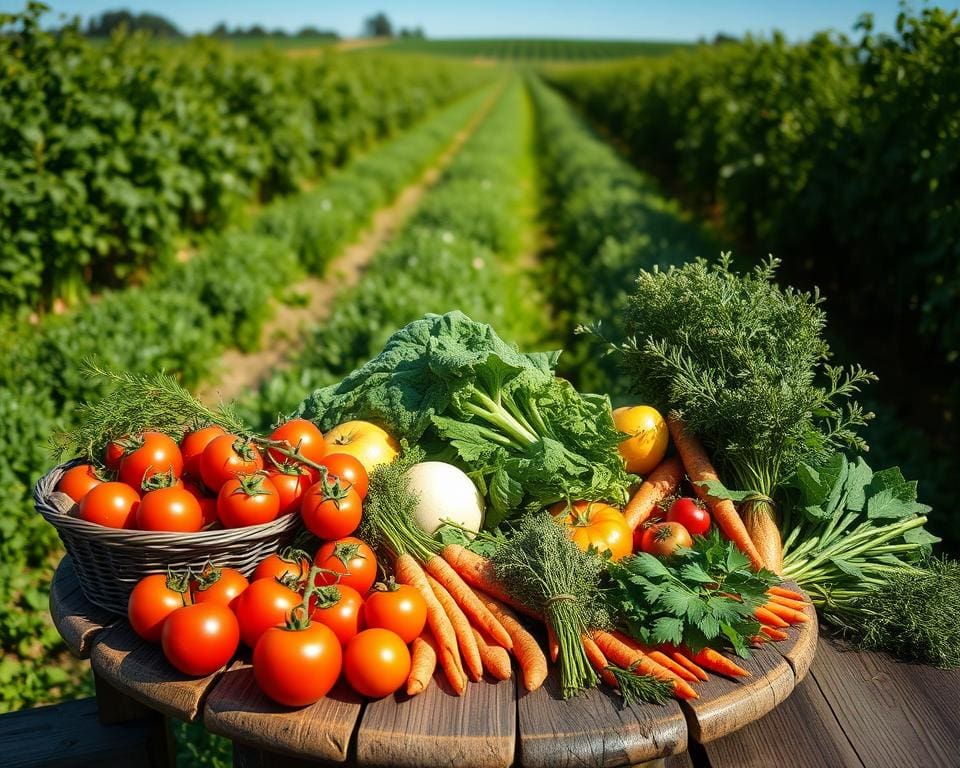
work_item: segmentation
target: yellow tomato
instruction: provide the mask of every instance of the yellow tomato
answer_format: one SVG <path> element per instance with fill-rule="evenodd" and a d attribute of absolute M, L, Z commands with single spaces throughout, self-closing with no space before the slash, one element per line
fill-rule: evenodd
<path fill-rule="evenodd" d="M 562 526 L 568 529 L 568 535 L 581 550 L 586 551 L 592 546 L 601 554 L 607 552 L 612 560 L 617 560 L 630 554 L 632 550 L 632 533 L 622 513 L 614 507 L 602 502 L 575 501 L 571 506 L 562 501 L 552 506 L 550 511 Z"/>
<path fill-rule="evenodd" d="M 335 427 L 325 434 L 325 438 L 328 454 L 348 454 L 354 456 L 364 467 L 368 474 L 379 464 L 392 462 L 399 453 L 399 445 L 396 439 L 380 426 L 366 421 L 349 421 Z"/>
<path fill-rule="evenodd" d="M 657 410 L 649 406 L 642 405 L 617 408 L 612 412 L 616 428 L 629 436 L 620 443 L 619 451 L 624 460 L 628 472 L 643 475 L 650 473 L 663 459 L 668 448 L 669 434 L 665 420 Z"/>

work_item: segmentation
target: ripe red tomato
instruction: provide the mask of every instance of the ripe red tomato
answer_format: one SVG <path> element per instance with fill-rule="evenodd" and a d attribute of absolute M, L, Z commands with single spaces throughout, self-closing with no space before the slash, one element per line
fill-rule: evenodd
<path fill-rule="evenodd" d="M 240 635 L 237 619 L 228 607 L 215 603 L 210 602 L 185 606 L 173 611 L 162 625 L 161 642 L 164 654 L 170 663 L 184 674 L 195 676 L 206 676 L 225 666 L 235 654 L 239 645 Z"/>
<path fill-rule="evenodd" d="M 139 581 L 131 592 L 128 602 L 128 618 L 132 628 L 138 635 L 151 642 L 160 642 L 163 622 L 174 610 L 192 603 L 186 578 L 182 578 L 180 584 L 176 584 L 176 579 L 168 579 L 168 574 L 153 574 L 145 577 Z"/>
<path fill-rule="evenodd" d="M 376 580 L 377 572 L 377 561 L 373 550 L 363 541 L 354 537 L 346 537 L 336 540 L 327 542 L 320 547 L 314 559 L 315 564 L 328 571 L 319 573 L 315 582 L 319 585 L 327 585 L 335 583 L 352 587 L 363 596 L 367 593 Z M 339 573 L 340 580 L 336 581 Z"/>
<path fill-rule="evenodd" d="M 258 639 L 269 627 L 283 625 L 294 607 L 302 602 L 301 596 L 296 592 L 271 579 L 260 579 L 252 582 L 237 598 L 233 605 L 240 627 L 240 633 L 244 643 L 251 648 L 255 647 Z"/>
<path fill-rule="evenodd" d="M 183 489 L 195 497 L 199 505 L 201 510 L 203 521 L 202 528 L 206 528 L 215 523 L 219 522 L 219 518 L 217 514 L 217 497 L 209 493 L 205 486 L 196 481 L 189 480 L 183 483 Z"/>
<path fill-rule="evenodd" d="M 225 434 L 225 430 L 217 425 L 211 425 L 185 434 L 181 440 L 180 447 L 184 462 L 183 474 L 193 478 L 200 479 L 200 459 L 207 445 L 216 438 Z"/>
<path fill-rule="evenodd" d="M 362 695 L 374 698 L 380 698 L 390 694 L 399 689 L 405 682 L 410 672 L 411 658 L 407 646 L 396 633 L 380 628 L 366 629 L 356 635 L 347 645 L 344 652 L 344 672 L 347 680 L 353 689 Z"/>
<path fill-rule="evenodd" d="M 217 502 L 217 514 L 224 527 L 232 528 L 263 524 L 275 520 L 279 512 L 280 499 L 276 488 L 268 477 L 258 474 L 240 475 L 226 482 L 220 489 Z"/>
<path fill-rule="evenodd" d="M 328 626 L 334 633 L 343 646 L 364 627 L 364 601 L 360 594 L 348 585 L 332 585 L 318 589 L 311 601 L 312 610 L 311 619 Z"/>
<path fill-rule="evenodd" d="M 322 433 L 312 422 L 304 419 L 291 419 L 274 430 L 268 438 L 273 441 L 286 441 L 290 450 L 296 450 L 307 459 L 315 463 L 320 462 L 327 452 L 327 446 Z M 279 465 L 290 459 L 274 449 L 269 450 L 270 455 Z"/>
<path fill-rule="evenodd" d="M 367 472 L 362 463 L 355 457 L 349 454 L 341 453 L 331 453 L 324 457 L 319 463 L 328 468 L 330 474 L 351 485 L 360 497 L 361 501 L 366 498 L 369 480 Z"/>
<path fill-rule="evenodd" d="M 80 464 L 66 471 L 57 486 L 57 490 L 67 495 L 75 502 L 79 504 L 88 491 L 106 481 L 99 476 L 95 467 L 90 464 Z"/>
<path fill-rule="evenodd" d="M 709 512 L 694 499 L 687 497 L 682 497 L 675 500 L 671 505 L 667 514 L 667 521 L 680 524 L 692 535 L 703 536 L 708 532 L 711 524 L 711 518 Z"/>
<path fill-rule="evenodd" d="M 342 653 L 341 646 L 333 632 L 323 624 L 313 623 L 303 629 L 288 629 L 284 627 L 276 627 L 266 630 L 254 649 L 253 658 L 254 677 L 260 687 L 268 697 L 285 706 L 300 707 L 316 702 L 330 691 L 339 677 L 342 667 Z"/>
<path fill-rule="evenodd" d="M 109 527 L 131 529 L 135 527 L 137 507 L 140 503 L 140 496 L 132 487 L 120 482 L 106 482 L 92 488 L 84 497 L 80 504 L 79 515 L 81 519 Z"/>
<path fill-rule="evenodd" d="M 104 462 L 107 468 L 116 472 L 119 470 L 121 461 L 127 452 L 130 440 L 129 438 L 123 438 L 109 442 L 104 452 Z"/>
<path fill-rule="evenodd" d="M 279 498 L 279 515 L 294 513 L 300 510 L 303 495 L 315 483 L 315 476 L 309 472 L 291 471 L 270 471 L 267 475 L 277 490 Z"/>
<path fill-rule="evenodd" d="M 203 515 L 201 507 L 195 496 L 182 488 L 170 487 L 148 492 L 143 497 L 136 511 L 136 525 L 140 530 L 163 531 L 196 532 L 203 527 Z"/>
<path fill-rule="evenodd" d="M 269 555 L 258 564 L 253 574 L 252 580 L 265 579 L 279 580 L 285 583 L 297 584 L 306 580 L 310 570 L 310 560 L 304 555 L 298 561 L 295 553 L 289 558 L 285 557 L 287 553 L 274 553 Z"/>
<path fill-rule="evenodd" d="M 202 453 L 200 461 L 200 475 L 205 485 L 213 492 L 218 492 L 225 483 L 239 474 L 249 474 L 257 472 L 263 468 L 262 456 L 253 443 L 233 435 L 225 434 L 211 440 Z"/>
<path fill-rule="evenodd" d="M 196 578 L 193 590 L 193 599 L 194 603 L 215 602 L 232 608 L 237 598 L 249 585 L 247 578 L 238 570 L 227 567 L 208 568 Z"/>
<path fill-rule="evenodd" d="M 365 619 L 368 627 L 387 629 L 397 634 L 405 643 L 409 644 L 422 633 L 427 619 L 427 606 L 423 597 L 414 587 L 407 585 L 399 585 L 391 581 L 384 590 L 378 589 L 371 591 L 366 600 L 364 608 Z"/>
<path fill-rule="evenodd" d="M 143 481 L 155 474 L 171 472 L 174 477 L 180 477 L 183 469 L 183 459 L 176 442 L 166 434 L 152 431 L 147 431 L 137 438 L 138 447 L 125 455 L 120 462 L 119 480 L 140 491 Z"/>
<path fill-rule="evenodd" d="M 657 523 L 647 528 L 643 535 L 641 546 L 643 551 L 658 557 L 668 557 L 674 554 L 679 547 L 692 547 L 693 543 L 691 536 L 683 526 L 674 522 L 666 522 L 664 523 Z"/>
<path fill-rule="evenodd" d="M 321 480 L 310 487 L 302 497 L 301 512 L 305 527 L 320 538 L 327 540 L 347 536 L 355 531 L 361 521 L 362 511 L 362 501 L 356 490 L 338 483 L 328 484 Z"/>

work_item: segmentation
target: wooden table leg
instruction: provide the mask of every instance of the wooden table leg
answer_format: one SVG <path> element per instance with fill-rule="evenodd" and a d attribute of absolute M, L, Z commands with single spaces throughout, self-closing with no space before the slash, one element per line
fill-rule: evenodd
<path fill-rule="evenodd" d="M 118 690 L 94 672 L 95 691 L 100 722 L 105 725 L 110 725 L 139 720 L 149 721 L 148 751 L 151 768 L 175 768 L 175 746 L 169 719 Z"/>

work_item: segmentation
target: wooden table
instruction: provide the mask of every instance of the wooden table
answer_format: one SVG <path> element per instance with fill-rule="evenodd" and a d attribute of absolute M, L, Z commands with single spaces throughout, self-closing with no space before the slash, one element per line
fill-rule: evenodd
<path fill-rule="evenodd" d="M 148 707 L 168 717 L 202 721 L 209 730 L 233 739 L 235 765 L 259 767 L 313 765 L 506 767 L 516 765 L 550 768 L 652 764 L 678 768 L 856 766 L 960 766 L 960 674 L 898 663 L 881 654 L 841 652 L 832 642 L 820 641 L 811 665 L 817 633 L 791 628 L 790 640 L 761 648 L 745 664 L 753 676 L 739 683 L 715 676 L 697 688 L 702 697 L 694 703 L 621 707 L 616 695 L 599 689 L 566 702 L 560 699 L 555 675 L 537 692 L 518 691 L 514 680 L 472 683 L 463 697 L 454 696 L 439 675 L 425 693 L 412 699 L 397 696 L 367 703 L 343 686 L 309 708 L 293 710 L 272 703 L 257 688 L 248 662 L 240 658 L 223 671 L 200 680 L 181 675 L 164 660 L 160 648 L 139 639 L 124 621 L 91 605 L 83 596 L 68 556 L 60 564 L 51 589 L 51 614 L 71 651 L 92 662 L 102 714 L 115 721 L 124 707 Z"/>

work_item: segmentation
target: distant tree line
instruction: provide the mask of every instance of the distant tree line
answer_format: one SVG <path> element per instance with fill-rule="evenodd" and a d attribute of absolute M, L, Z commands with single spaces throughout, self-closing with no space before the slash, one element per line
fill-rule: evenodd
<path fill-rule="evenodd" d="M 385 13 L 380 12 L 367 18 L 364 23 L 364 35 L 368 37 L 384 37 L 389 38 L 398 37 L 406 39 L 425 39 L 425 34 L 422 26 L 412 27 L 402 27 L 398 30 L 395 30 L 392 23 Z"/>

